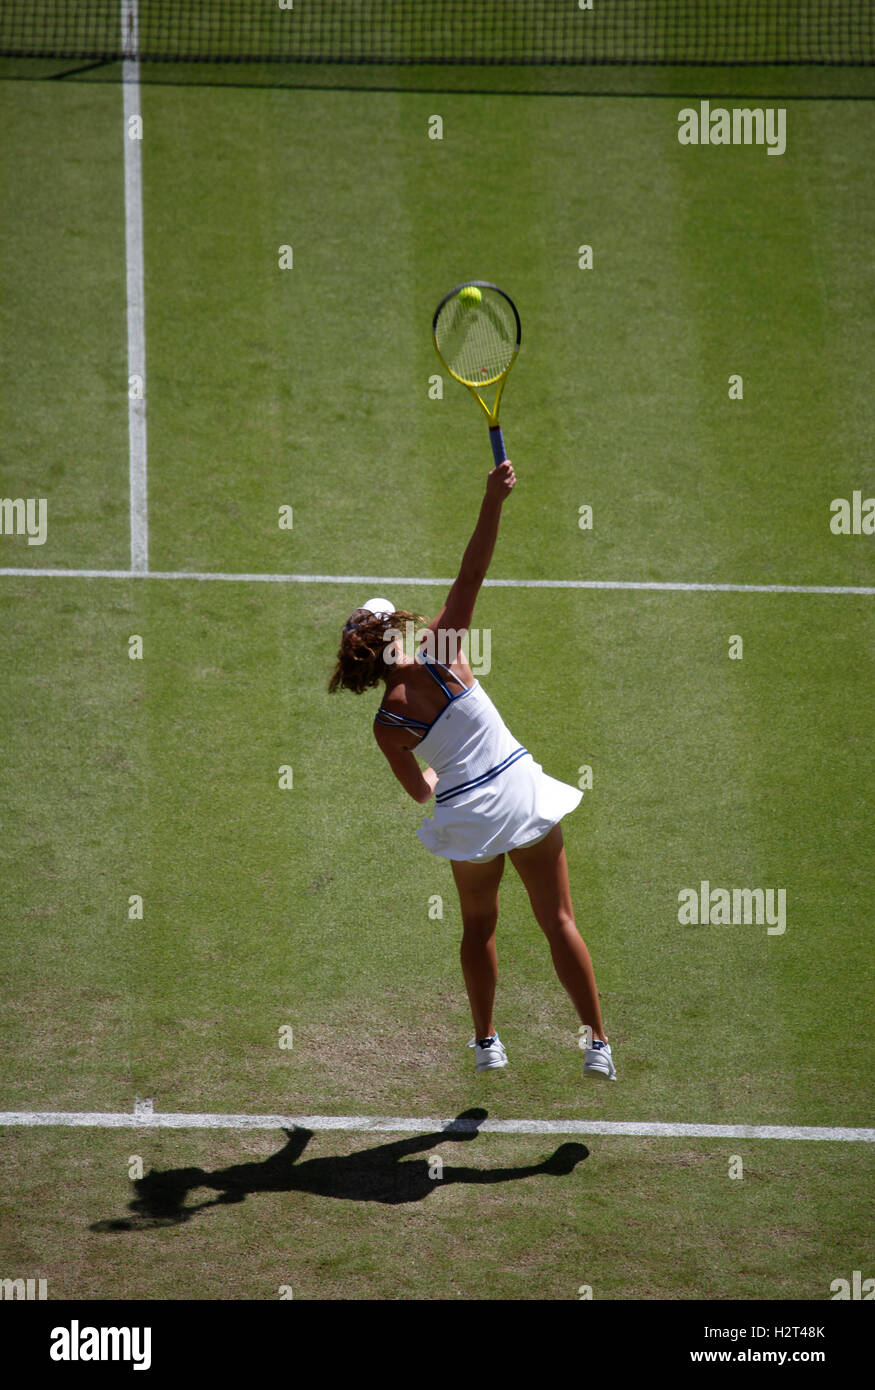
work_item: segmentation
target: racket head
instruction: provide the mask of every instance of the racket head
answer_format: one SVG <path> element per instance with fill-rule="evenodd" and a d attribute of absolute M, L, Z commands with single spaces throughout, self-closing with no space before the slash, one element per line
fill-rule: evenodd
<path fill-rule="evenodd" d="M 507 374 L 519 350 L 521 338 L 521 326 L 518 312 L 509 295 L 491 282 L 473 280 L 456 286 L 442 298 L 434 314 L 432 328 L 434 345 L 439 357 L 452 377 L 470 388 L 480 389 L 501 381 Z M 464 296 L 462 291 L 478 290 L 480 297 Z"/>

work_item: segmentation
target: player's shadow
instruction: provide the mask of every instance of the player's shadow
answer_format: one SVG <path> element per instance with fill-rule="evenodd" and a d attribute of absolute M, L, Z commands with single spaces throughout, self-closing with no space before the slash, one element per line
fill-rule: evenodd
<path fill-rule="evenodd" d="M 299 1161 L 313 1132 L 300 1126 L 284 1130 L 288 1142 L 275 1154 L 262 1161 L 242 1163 L 210 1172 L 197 1167 L 151 1171 L 134 1183 L 136 1198 L 129 1203 L 130 1218 L 100 1220 L 89 1227 L 94 1232 L 124 1232 L 180 1224 L 209 1207 L 244 1201 L 247 1195 L 259 1192 L 304 1192 L 330 1198 L 397 1205 L 424 1200 L 437 1188 L 460 1183 L 490 1185 L 535 1176 L 567 1176 L 589 1153 L 585 1145 L 571 1142 L 560 1144 L 550 1156 L 537 1164 L 498 1168 L 473 1168 L 442 1163 L 442 1172 L 427 1158 L 403 1162 L 415 1154 L 431 1152 L 448 1141 L 469 1142 L 477 1138 L 478 1128 L 489 1112 L 471 1108 L 463 1112 L 444 1130 L 385 1143 L 344 1156 L 330 1156 Z M 218 1196 L 191 1203 L 188 1197 L 202 1187 L 219 1192 Z"/>

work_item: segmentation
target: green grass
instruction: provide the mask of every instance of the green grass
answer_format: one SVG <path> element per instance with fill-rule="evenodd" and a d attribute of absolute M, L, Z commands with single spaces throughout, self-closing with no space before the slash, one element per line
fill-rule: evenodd
<path fill-rule="evenodd" d="M 2 1163 L 4 1191 L 25 1218 L 10 1231 L 4 1248 L 6 1267 L 48 1279 L 48 1298 L 227 1299 L 276 1300 L 283 1285 L 299 1300 L 416 1299 L 577 1300 L 587 1284 L 593 1299 L 747 1300 L 752 1298 L 826 1300 L 832 1280 L 866 1267 L 870 1251 L 859 1220 L 869 1167 L 867 1154 L 806 1142 L 759 1149 L 749 1141 L 693 1146 L 687 1141 L 591 1140 L 570 1176 L 517 1172 L 544 1163 L 559 1146 L 555 1137 L 482 1135 L 467 1144 L 421 1135 L 418 1152 L 373 1152 L 398 1141 L 390 1135 L 314 1135 L 295 1165 L 275 1160 L 286 1141 L 282 1134 L 194 1135 L 91 1132 L 31 1132 L 15 1140 L 19 1164 Z M 127 1203 L 138 1198 L 127 1175 L 135 1158 L 164 1175 L 190 1170 L 164 1213 L 131 1212 Z M 426 1165 L 437 1155 L 443 1162 L 443 1178 L 428 1179 Z M 743 1177 L 729 1178 L 730 1155 L 741 1153 Z M 350 1184 L 370 1200 L 349 1200 Z M 223 1190 L 238 1199 L 226 1205 Z"/>
<path fill-rule="evenodd" d="M 485 588 L 474 621 L 492 634 L 492 669 L 482 680 L 513 731 L 550 773 L 572 783 L 589 763 L 595 784 L 565 828 L 577 917 L 592 952 L 622 1081 L 583 1087 L 576 1021 L 510 865 L 501 890 L 499 1020 L 513 1067 L 474 1081 L 458 952 L 459 916 L 449 864 L 427 856 L 414 835 L 422 813 L 393 780 L 368 732 L 374 699 L 326 694 L 340 626 L 362 586 L 43 578 L 0 576 L 0 680 L 4 715 L 1 969 L 6 1017 L 0 1108 L 130 1110 L 137 1095 L 166 1110 L 451 1115 L 481 1103 L 491 1116 L 866 1126 L 873 1078 L 868 1054 L 872 627 L 871 597 Z M 523 349 L 506 391 L 503 423 L 520 482 L 507 507 L 492 573 L 497 578 L 871 585 L 873 538 L 830 533 L 829 501 L 875 490 L 866 363 L 872 352 L 868 106 L 863 102 L 788 102 L 788 153 L 678 146 L 677 100 L 149 87 L 143 90 L 151 569 L 449 578 L 470 532 L 490 454 L 478 409 L 453 383 L 432 402 L 429 318 L 442 291 L 472 274 L 507 284 L 523 315 Z M 303 1298 L 472 1297 L 480 1287 L 468 1233 L 488 1217 L 493 1298 L 573 1298 L 583 1282 L 600 1298 L 826 1298 L 830 1280 L 862 1267 L 868 1154 L 859 1146 L 596 1139 L 575 1175 L 456 1185 L 400 1206 L 337 1200 L 317 1190 L 265 1190 L 176 1226 L 112 1233 L 89 1226 L 126 1216 L 129 1153 L 156 1168 L 216 1168 L 269 1158 L 283 1136 L 11 1132 L 3 1259 L 50 1278 L 53 1297 L 272 1297 L 285 1281 Z M 47 545 L 0 535 L 0 565 L 124 569 L 129 546 L 121 99 L 114 84 L 0 83 L 5 139 L 0 171 L 8 214 L 0 231 L 0 495 L 48 498 Z M 706 878 L 715 886 L 785 887 L 788 929 L 678 925 L 677 893 Z M 541 1162 L 553 1140 L 482 1135 L 457 1162 L 488 1168 Z M 355 1154 L 370 1138 L 318 1134 L 307 1157 Z M 388 596 L 430 614 L 442 591 L 410 583 Z M 576 269 L 580 243 L 594 245 L 595 270 Z M 743 1183 L 725 1176 L 734 1151 L 746 1157 Z M 282 243 L 294 245 L 294 270 L 276 269 Z M 443 142 L 426 138 L 433 112 L 444 117 Z M 277 528 L 280 505 L 294 505 L 293 531 Z M 728 400 L 732 372 L 744 376 L 744 400 Z M 580 504 L 593 505 L 594 530 L 578 529 Z M 744 660 L 728 660 L 730 635 L 744 637 Z M 128 918 L 130 895 L 143 895 L 144 921 Z M 144 660 L 128 659 L 130 635 L 143 636 Z M 282 764 L 294 767 L 293 790 L 276 785 Z"/>

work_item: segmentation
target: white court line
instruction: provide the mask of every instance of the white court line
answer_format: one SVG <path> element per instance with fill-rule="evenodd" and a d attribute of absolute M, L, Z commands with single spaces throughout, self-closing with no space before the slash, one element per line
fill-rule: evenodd
<path fill-rule="evenodd" d="M 507 1120 L 441 1119 L 430 1117 L 387 1117 L 306 1115 L 300 1116 L 191 1113 L 162 1113 L 140 1108 L 133 1113 L 89 1112 L 0 1112 L 0 1127 L 25 1126 L 99 1127 L 112 1129 L 147 1128 L 238 1130 L 268 1130 L 298 1126 L 316 1131 L 435 1133 L 439 1131 L 520 1134 L 592 1135 L 684 1138 L 792 1140 L 875 1143 L 875 1128 L 783 1126 L 572 1120 Z"/>
<path fill-rule="evenodd" d="M 316 583 L 379 588 L 383 586 L 433 587 L 450 588 L 454 579 L 399 576 L 371 576 L 312 574 L 287 574 L 212 572 L 41 568 L 29 567 L 0 567 L 0 576 L 115 579 L 142 578 L 177 581 L 255 582 L 277 584 L 299 584 Z M 483 587 L 601 590 L 680 591 L 841 595 L 875 596 L 875 586 L 855 586 L 707 583 L 687 582 L 523 579 L 487 579 Z"/>
<path fill-rule="evenodd" d="M 124 110 L 124 166 L 128 360 L 128 376 L 141 378 L 144 394 L 146 379 L 142 183 L 142 139 L 129 138 L 130 118 L 141 117 L 138 48 L 138 0 L 121 0 L 120 17 L 124 57 L 122 79 Z M 146 572 L 148 568 L 147 450 L 145 395 L 132 399 L 129 391 L 128 407 L 129 449 L 130 535 L 131 571 Z"/>

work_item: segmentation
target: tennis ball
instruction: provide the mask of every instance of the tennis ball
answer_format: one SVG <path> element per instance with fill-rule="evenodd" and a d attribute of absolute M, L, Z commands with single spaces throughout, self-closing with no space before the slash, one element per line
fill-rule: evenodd
<path fill-rule="evenodd" d="M 459 299 L 466 305 L 473 305 L 481 302 L 482 298 L 481 290 L 477 286 L 469 285 L 463 287 L 458 294 Z"/>

